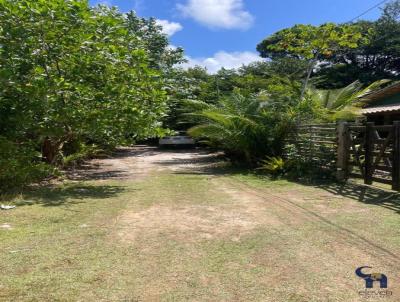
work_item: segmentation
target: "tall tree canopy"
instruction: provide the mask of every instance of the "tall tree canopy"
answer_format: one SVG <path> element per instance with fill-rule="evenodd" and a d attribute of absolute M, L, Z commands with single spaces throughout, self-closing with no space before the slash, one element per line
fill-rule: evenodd
<path fill-rule="evenodd" d="M 328 23 L 320 26 L 316 26 L 299 24 L 289 28 L 279 31 L 261 42 L 257 47 L 257 49 L 262 57 L 274 59 L 276 58 L 289 57 L 308 60 L 329 58 L 337 51 L 342 48 L 356 48 L 363 37 L 358 27 L 351 25 L 337 25 L 333 23 Z"/>
<path fill-rule="evenodd" d="M 382 15 L 377 21 L 359 21 L 354 23 L 340 24 L 329 23 L 320 26 L 300 25 L 279 31 L 262 41 L 257 47 L 261 56 L 274 60 L 282 58 L 296 58 L 307 61 L 313 61 L 318 64 L 311 64 L 314 72 L 315 84 L 321 88 L 341 88 L 357 80 L 366 85 L 383 78 L 394 79 L 400 79 L 400 0 L 396 0 L 387 4 L 382 10 Z"/>
<path fill-rule="evenodd" d="M 0 135 L 15 141 L 30 139 L 42 145 L 43 156 L 51 163 L 64 145 L 75 140 L 88 141 L 105 145 L 122 143 L 128 139 L 145 137 L 157 134 L 160 129 L 159 119 L 166 111 L 166 93 L 164 89 L 162 66 L 171 66 L 181 58 L 180 50 L 174 51 L 168 50 L 168 41 L 151 19 L 147 22 L 130 12 L 126 17 L 116 9 L 103 6 L 91 8 L 86 0 L 0 0 L 0 86 Z"/>
<path fill-rule="evenodd" d="M 353 25 L 339 25 L 332 23 L 327 23 L 320 26 L 316 26 L 299 24 L 293 27 L 282 30 L 263 40 L 257 47 L 257 49 L 262 57 L 273 59 L 293 58 L 310 62 L 301 96 L 303 99 L 311 75 L 318 62 L 328 59 L 341 49 L 352 49 L 357 48 L 363 37 L 359 28 Z"/>
<path fill-rule="evenodd" d="M 183 60 L 182 49 L 170 49 L 167 37 L 153 19 L 138 18 L 134 12 L 125 14 L 106 6 L 91 7 L 87 0 L 0 0 L 0 188 L 26 183 L 47 171 L 47 166 L 42 161 L 52 164 L 65 163 L 65 159 L 77 156 L 96 146 L 103 149 L 164 133 L 161 122 L 168 110 L 167 76 L 175 64 Z"/>
<path fill-rule="evenodd" d="M 376 21 L 360 21 L 355 24 L 361 28 L 362 34 L 368 38 L 355 49 L 344 48 L 335 53 L 332 57 L 328 58 L 325 63 L 320 66 L 320 70 L 316 75 L 319 79 L 318 83 L 320 87 L 331 88 L 340 87 L 348 84 L 354 81 L 359 80 L 365 84 L 369 84 L 377 80 L 385 78 L 390 79 L 400 79 L 400 23 L 398 19 L 400 14 L 400 1 L 395 1 L 387 5 L 383 10 L 382 16 Z"/>

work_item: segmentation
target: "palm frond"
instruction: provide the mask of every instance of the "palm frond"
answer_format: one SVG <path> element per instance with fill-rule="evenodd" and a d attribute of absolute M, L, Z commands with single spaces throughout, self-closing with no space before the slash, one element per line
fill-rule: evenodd
<path fill-rule="evenodd" d="M 359 115 L 359 107 L 365 105 L 365 102 L 360 102 L 361 99 L 372 92 L 380 88 L 385 84 L 389 82 L 389 80 L 381 80 L 373 83 L 364 89 L 361 82 L 356 81 L 341 89 L 335 90 L 324 90 L 310 89 L 309 94 L 310 98 L 320 104 L 320 106 L 327 111 L 330 118 L 334 120 L 339 119 L 352 119 Z"/>
<path fill-rule="evenodd" d="M 362 83 L 358 81 L 356 81 L 341 89 L 339 90 L 329 109 L 338 110 L 350 104 L 354 101 L 358 94 L 358 93 L 362 87 Z"/>
<path fill-rule="evenodd" d="M 253 154 L 255 150 L 260 149 L 256 142 L 265 140 L 264 135 L 265 126 L 260 113 L 262 107 L 260 102 L 256 97 L 252 98 L 246 98 L 240 95 L 233 95 L 232 97 L 221 100 L 217 105 L 207 106 L 199 102 L 190 102 L 192 107 L 198 109 L 186 114 L 186 117 L 198 121 L 198 125 L 188 130 L 189 134 L 211 145 L 217 145 L 232 154 L 235 154 L 243 157 L 248 161 L 252 160 L 250 154 Z"/>
<path fill-rule="evenodd" d="M 360 100 L 373 92 L 378 90 L 382 88 L 382 86 L 390 82 L 391 82 L 391 80 L 385 79 L 381 80 L 380 80 L 373 83 L 367 87 L 358 92 L 356 99 L 357 99 L 356 105 L 359 107 L 365 105 L 366 103 Z"/>

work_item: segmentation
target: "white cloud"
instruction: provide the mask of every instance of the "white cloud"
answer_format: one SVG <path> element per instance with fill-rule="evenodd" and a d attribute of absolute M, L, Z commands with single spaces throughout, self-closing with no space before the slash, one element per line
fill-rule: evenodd
<path fill-rule="evenodd" d="M 244 10 L 243 0 L 187 0 L 187 4 L 177 4 L 177 8 L 183 15 L 183 16 L 192 18 L 198 22 L 212 28 L 237 29 L 248 29 L 253 24 L 254 18 L 249 12 Z"/>
<path fill-rule="evenodd" d="M 234 52 L 230 53 L 223 51 L 218 51 L 213 57 L 203 58 L 195 58 L 187 57 L 188 62 L 181 65 L 185 69 L 196 66 L 201 66 L 207 68 L 208 72 L 213 74 L 222 68 L 230 69 L 234 68 L 238 68 L 243 65 L 247 65 L 253 62 L 262 60 L 257 53 L 247 51 L 243 52 Z"/>
<path fill-rule="evenodd" d="M 172 50 L 176 50 L 178 47 L 172 44 L 169 44 L 167 47 L 167 49 Z"/>
<path fill-rule="evenodd" d="M 171 36 L 175 34 L 177 32 L 182 30 L 183 28 L 183 26 L 179 23 L 175 22 L 171 22 L 167 20 L 163 20 L 157 19 L 156 22 L 159 25 L 163 27 L 163 33 L 169 36 Z"/>
<path fill-rule="evenodd" d="M 112 0 L 99 0 L 95 2 L 95 5 L 103 5 L 112 6 Z"/>

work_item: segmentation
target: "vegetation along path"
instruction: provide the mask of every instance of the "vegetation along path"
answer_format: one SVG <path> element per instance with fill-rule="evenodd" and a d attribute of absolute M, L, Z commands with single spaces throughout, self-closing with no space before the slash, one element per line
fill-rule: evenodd
<path fill-rule="evenodd" d="M 55 185 L 36 188 L 18 197 L 16 209 L 0 212 L 0 301 L 362 301 L 359 292 L 365 290 L 365 282 L 354 274 L 355 268 L 367 265 L 388 276 L 392 301 L 400 301 L 400 231 L 397 227 L 400 222 L 400 206 L 395 196 L 369 188 L 352 185 L 328 185 L 310 186 L 284 181 L 270 181 L 230 170 L 217 154 L 196 150 L 161 151 L 155 148 L 141 146 L 120 150 L 115 158 L 92 161 L 82 169 L 70 173 L 68 181 Z"/>

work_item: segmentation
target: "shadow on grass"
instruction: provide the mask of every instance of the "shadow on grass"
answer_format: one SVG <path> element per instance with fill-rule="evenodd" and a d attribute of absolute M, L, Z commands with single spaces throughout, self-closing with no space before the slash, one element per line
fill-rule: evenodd
<path fill-rule="evenodd" d="M 89 160 L 83 163 L 79 166 L 68 169 L 65 171 L 68 179 L 77 181 L 96 180 L 121 179 L 140 177 L 140 172 L 136 176 L 132 174 L 132 168 L 127 165 L 121 166 L 119 160 L 128 159 L 129 164 L 129 158 L 134 159 L 139 159 L 145 157 L 150 159 L 153 157 L 163 154 L 171 154 L 172 160 L 157 161 L 155 158 L 153 163 L 163 166 L 170 167 L 186 165 L 200 165 L 210 163 L 216 155 L 207 149 L 201 148 L 194 148 L 190 149 L 182 148 L 160 148 L 152 146 L 142 145 L 137 145 L 133 148 L 128 147 L 118 149 L 112 153 L 112 156 L 105 158 L 106 162 L 98 163 Z M 176 154 L 186 154 L 189 156 L 193 156 L 193 159 L 172 158 Z M 116 167 L 111 162 L 107 162 L 107 160 L 115 161 Z"/>
<path fill-rule="evenodd" d="M 396 213 L 400 214 L 400 194 L 396 192 L 382 189 L 375 187 L 359 184 L 351 182 L 343 183 L 339 183 L 334 181 L 314 182 L 310 183 L 298 181 L 297 183 L 299 183 L 303 185 L 316 187 L 327 191 L 333 194 L 340 196 L 353 199 L 366 204 L 370 204 L 383 207 L 391 210 L 396 212 Z"/>
<path fill-rule="evenodd" d="M 319 188 L 339 196 L 353 199 L 366 204 L 370 204 L 386 208 L 400 214 L 400 193 L 383 189 L 376 187 L 359 184 L 353 182 L 339 183 L 328 177 L 323 180 L 318 179 L 298 180 L 284 178 L 290 182 L 306 186 Z M 223 155 L 211 157 L 197 158 L 187 160 L 187 164 L 191 166 L 196 166 L 196 169 L 190 169 L 174 172 L 177 174 L 185 174 L 189 175 L 198 174 L 227 176 L 234 175 L 252 175 L 264 181 L 272 182 L 280 180 L 280 178 L 276 179 L 266 177 L 266 175 L 242 166 L 242 167 L 233 165 L 224 159 Z M 182 163 L 182 160 L 171 160 L 159 164 L 168 165 L 174 165 Z"/>
<path fill-rule="evenodd" d="M 68 179 L 78 181 L 95 180 L 126 179 L 132 176 L 128 166 L 114 166 L 108 162 L 97 163 L 90 160 L 88 160 L 78 166 L 70 168 L 64 171 Z M 139 145 L 134 148 L 128 147 L 120 148 L 113 152 L 110 157 L 94 158 L 98 160 L 115 160 L 117 161 L 121 159 L 132 158 L 151 157 L 159 154 L 160 152 L 158 148 L 144 145 Z"/>
<path fill-rule="evenodd" d="M 120 194 L 126 190 L 125 187 L 119 186 L 92 186 L 80 184 L 69 184 L 71 185 L 66 185 L 47 187 L 34 188 L 23 193 L 24 198 L 20 201 L 16 201 L 14 204 L 18 206 L 23 206 L 39 204 L 48 207 L 66 205 L 70 205 L 84 203 L 86 199 L 106 199 L 114 197 Z"/>
<path fill-rule="evenodd" d="M 105 180 L 116 179 L 126 179 L 129 175 L 128 171 L 118 170 L 102 170 L 100 165 L 97 166 L 89 164 L 83 164 L 78 168 L 72 171 L 67 172 L 67 177 L 69 180 L 80 181 Z"/>
<path fill-rule="evenodd" d="M 285 179 L 291 182 L 307 186 L 319 188 L 327 191 L 333 194 L 353 199 L 366 204 L 371 204 L 389 209 L 400 214 L 400 193 L 379 188 L 350 182 L 344 183 L 338 183 L 328 177 L 326 180 L 301 180 Z M 187 169 L 178 169 L 174 174 L 193 175 L 217 175 L 221 176 L 240 175 L 251 175 L 272 183 L 275 179 L 266 178 L 264 174 L 253 171 L 248 168 L 233 165 L 220 154 L 214 155 L 210 154 L 209 156 L 191 158 L 183 160 L 179 158 L 175 159 L 158 162 L 158 164 L 172 167 L 182 165 L 187 165 Z"/>

